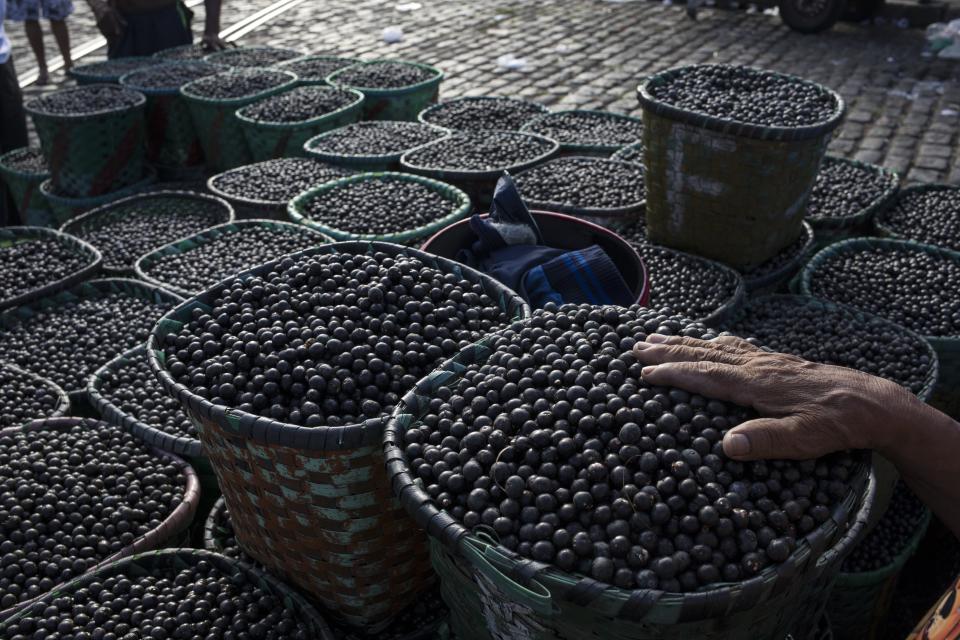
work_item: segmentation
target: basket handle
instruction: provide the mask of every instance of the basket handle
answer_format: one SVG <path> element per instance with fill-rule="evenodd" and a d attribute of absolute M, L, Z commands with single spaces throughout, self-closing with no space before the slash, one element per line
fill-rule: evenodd
<path fill-rule="evenodd" d="M 528 608 L 539 615 L 552 616 L 558 611 L 554 605 L 552 597 L 548 589 L 535 579 L 530 580 L 527 584 L 520 584 L 501 571 L 496 565 L 508 560 L 496 550 L 495 546 L 486 540 L 482 533 L 465 539 L 459 549 L 474 569 L 501 591 L 509 601 Z"/>

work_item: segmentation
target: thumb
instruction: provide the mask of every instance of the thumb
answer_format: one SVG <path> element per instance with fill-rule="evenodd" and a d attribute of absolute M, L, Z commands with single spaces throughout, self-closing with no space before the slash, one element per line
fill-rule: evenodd
<path fill-rule="evenodd" d="M 781 459 L 812 459 L 830 452 L 818 438 L 815 430 L 804 429 L 797 416 L 792 415 L 781 418 L 759 418 L 745 422 L 726 433 L 723 439 L 723 449 L 725 454 L 731 458 L 738 460 Z"/>

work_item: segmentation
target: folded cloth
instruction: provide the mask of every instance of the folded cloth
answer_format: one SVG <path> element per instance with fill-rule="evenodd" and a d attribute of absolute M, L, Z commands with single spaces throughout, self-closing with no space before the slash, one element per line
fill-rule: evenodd
<path fill-rule="evenodd" d="M 524 274 L 520 291 L 532 306 L 539 308 L 549 302 L 562 303 L 586 303 L 598 305 L 612 304 L 622 306 L 628 306 L 636 302 L 636 296 L 631 293 L 617 267 L 601 247 L 593 245 L 585 249 L 565 252 L 531 269 Z"/>

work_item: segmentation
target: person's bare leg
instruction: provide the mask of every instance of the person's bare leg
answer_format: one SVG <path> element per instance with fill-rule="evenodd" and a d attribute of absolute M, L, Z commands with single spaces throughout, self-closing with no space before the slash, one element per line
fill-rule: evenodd
<path fill-rule="evenodd" d="M 70 49 L 70 38 L 66 20 L 51 20 L 50 23 L 51 30 L 53 34 L 64 63 L 64 70 L 67 71 L 71 69 L 73 65 Z"/>
<path fill-rule="evenodd" d="M 48 81 L 48 75 L 42 29 L 38 20 L 24 20 L 24 26 L 27 38 L 38 62 L 39 72 L 38 84 L 46 84 Z"/>

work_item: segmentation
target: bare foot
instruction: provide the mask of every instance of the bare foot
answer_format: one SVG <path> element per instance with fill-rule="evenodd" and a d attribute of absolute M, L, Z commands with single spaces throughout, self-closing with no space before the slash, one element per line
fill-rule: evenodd
<path fill-rule="evenodd" d="M 48 71 L 46 70 L 41 70 L 38 75 L 38 77 L 35 84 L 40 85 L 47 85 L 51 83 Z"/>

